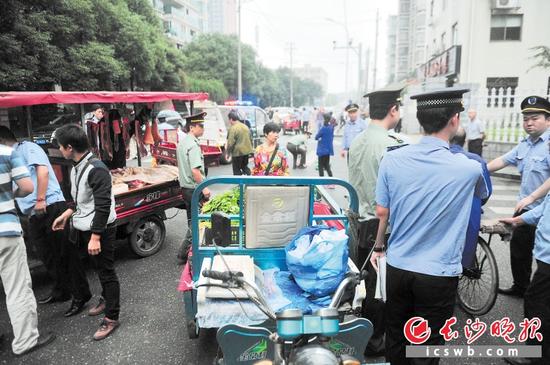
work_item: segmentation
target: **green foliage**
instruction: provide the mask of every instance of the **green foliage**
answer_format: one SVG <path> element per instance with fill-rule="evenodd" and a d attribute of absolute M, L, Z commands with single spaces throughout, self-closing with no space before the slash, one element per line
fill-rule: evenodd
<path fill-rule="evenodd" d="M 202 206 L 202 213 L 222 212 L 228 214 L 239 214 L 240 209 L 239 206 L 239 201 L 240 195 L 239 188 L 234 188 L 223 193 L 219 194 L 212 198 L 206 203 Z"/>
<path fill-rule="evenodd" d="M 199 79 L 191 77 L 186 77 L 186 83 L 187 87 L 185 88 L 190 92 L 208 92 L 210 100 L 212 100 L 218 103 L 221 103 L 228 98 L 229 94 L 222 81 L 213 79 Z"/>
<path fill-rule="evenodd" d="M 535 68 L 539 68 L 550 69 L 550 47 L 546 46 L 539 46 L 535 47 L 532 47 L 531 50 L 535 53 L 531 58 L 535 59 L 537 62 L 531 68 L 531 69 Z"/>
<path fill-rule="evenodd" d="M 184 48 L 185 60 L 185 73 L 194 80 L 217 80 L 221 81 L 232 98 L 237 98 L 237 57 L 238 39 L 234 36 L 218 34 L 202 34 Z M 242 72 L 243 94 L 251 94 L 257 96 L 261 107 L 281 105 L 289 105 L 290 83 L 290 69 L 282 68 L 274 71 L 267 68 L 257 61 L 254 49 L 248 45 L 241 43 L 242 57 Z M 293 80 L 294 86 L 294 105 L 312 104 L 314 98 L 322 96 L 322 88 L 318 83 L 308 80 L 303 80 L 295 76 Z M 225 99 L 217 96 L 211 99 L 218 101 Z"/>
<path fill-rule="evenodd" d="M 54 84 L 60 84 L 64 90 L 122 90 L 130 88 L 132 83 L 138 89 L 180 90 L 183 84 L 182 73 L 184 57 L 182 53 L 174 48 L 165 37 L 163 28 L 149 0 L 5 0 L 0 3 L 0 10 L 3 20 L 0 25 L 0 90 L 51 90 Z"/>

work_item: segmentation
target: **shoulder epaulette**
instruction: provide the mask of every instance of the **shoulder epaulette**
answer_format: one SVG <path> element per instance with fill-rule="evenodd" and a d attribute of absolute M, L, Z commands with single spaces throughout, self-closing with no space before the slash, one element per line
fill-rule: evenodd
<path fill-rule="evenodd" d="M 408 146 L 408 144 L 399 144 L 401 145 L 388 146 L 387 148 L 387 152 L 388 152 L 401 148 L 405 146 Z"/>

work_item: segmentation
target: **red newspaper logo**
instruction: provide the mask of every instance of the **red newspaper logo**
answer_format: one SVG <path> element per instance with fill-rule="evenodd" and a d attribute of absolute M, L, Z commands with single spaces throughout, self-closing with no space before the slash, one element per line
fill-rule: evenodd
<path fill-rule="evenodd" d="M 457 323 L 457 321 L 456 317 L 452 317 L 448 319 L 447 319 L 444 325 L 440 330 L 439 333 L 443 336 L 445 341 L 450 341 L 458 338 L 459 336 L 459 332 L 455 330 L 451 329 L 453 328 L 451 327 Z"/>
<path fill-rule="evenodd" d="M 404 327 L 404 333 L 405 337 L 410 343 L 414 345 L 418 345 L 422 344 L 427 341 L 431 334 L 431 330 L 428 325 L 428 321 L 421 317 L 413 317 L 407 321 Z"/>
<path fill-rule="evenodd" d="M 512 344 L 517 340 L 515 338 L 511 338 L 510 335 L 514 332 L 516 327 L 514 323 L 510 321 L 509 317 L 505 317 L 500 320 L 496 320 L 491 324 L 490 331 L 491 336 L 496 337 L 500 337 L 504 339 L 507 343 Z"/>
<path fill-rule="evenodd" d="M 479 320 L 477 317 L 474 322 L 470 319 L 467 320 L 467 324 L 464 327 L 464 333 L 467 340 L 467 344 L 469 345 L 473 343 L 478 339 L 486 332 L 487 328 L 487 324 Z"/>
<path fill-rule="evenodd" d="M 526 318 L 518 324 L 521 330 L 517 340 L 520 342 L 524 342 L 528 339 L 536 339 L 541 343 L 543 339 L 543 335 L 537 331 L 541 328 L 541 321 L 539 317 L 535 317 L 531 319 Z"/>

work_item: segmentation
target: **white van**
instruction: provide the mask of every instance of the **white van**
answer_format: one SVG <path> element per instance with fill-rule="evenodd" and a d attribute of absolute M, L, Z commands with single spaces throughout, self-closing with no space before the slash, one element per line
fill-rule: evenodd
<path fill-rule="evenodd" d="M 204 134 L 200 139 L 201 145 L 205 144 L 214 145 L 220 147 L 222 151 L 222 155 L 220 157 L 220 164 L 227 164 L 231 163 L 231 157 L 226 158 L 224 150 L 227 139 L 227 131 L 228 129 L 218 105 L 215 102 L 209 101 L 203 102 L 195 102 L 193 108 L 193 113 L 206 112 L 204 127 Z"/>

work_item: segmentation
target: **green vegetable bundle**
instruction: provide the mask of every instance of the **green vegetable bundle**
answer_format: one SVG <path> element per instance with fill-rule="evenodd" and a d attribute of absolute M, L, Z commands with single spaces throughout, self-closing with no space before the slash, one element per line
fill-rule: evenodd
<path fill-rule="evenodd" d="M 239 188 L 234 188 L 221 194 L 216 195 L 203 205 L 202 209 L 202 213 L 210 213 L 218 211 L 228 214 L 239 214 L 239 201 L 240 195 Z"/>

